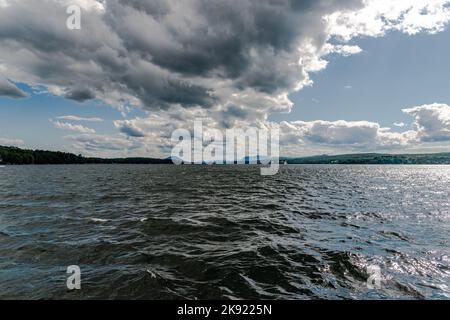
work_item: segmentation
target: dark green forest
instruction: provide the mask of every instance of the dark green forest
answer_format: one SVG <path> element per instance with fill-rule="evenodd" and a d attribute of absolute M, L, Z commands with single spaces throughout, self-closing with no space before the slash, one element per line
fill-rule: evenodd
<path fill-rule="evenodd" d="M 173 162 L 167 159 L 141 158 L 122 158 L 112 159 L 90 158 L 69 153 L 37 150 L 27 150 L 14 147 L 8 147 L 0 146 L 0 164 L 24 165 L 37 164 L 35 165 L 54 164 L 169 164 Z"/>
<path fill-rule="evenodd" d="M 372 153 L 368 154 L 355 154 L 331 156 L 327 155 L 301 158 L 287 158 L 283 160 L 290 164 L 450 164 L 450 153 L 420 154 L 381 154 Z"/>

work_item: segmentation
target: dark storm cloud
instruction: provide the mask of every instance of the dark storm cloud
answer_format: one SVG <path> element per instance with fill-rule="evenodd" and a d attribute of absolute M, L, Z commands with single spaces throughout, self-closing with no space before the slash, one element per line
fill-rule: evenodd
<path fill-rule="evenodd" d="M 236 80 L 235 85 L 236 89 L 252 88 L 263 92 L 272 93 L 280 89 L 290 89 L 301 75 L 296 68 L 287 68 L 287 62 L 296 62 L 298 45 L 307 37 L 313 38 L 320 45 L 327 39 L 321 16 L 339 9 L 355 7 L 361 1 L 275 0 L 211 0 L 185 1 L 184 5 L 160 1 L 153 5 L 143 5 L 138 0 L 129 1 L 121 0 L 120 5 L 110 5 L 110 21 L 116 23 L 116 31 L 124 41 L 126 48 L 131 51 L 138 51 L 143 55 L 151 56 L 151 61 L 162 68 L 188 76 L 211 76 Z"/>
<path fill-rule="evenodd" d="M 89 89 L 87 88 L 76 88 L 72 90 L 71 90 L 64 95 L 68 99 L 74 100 L 80 102 L 84 102 L 88 100 L 91 100 L 95 98 L 95 93 Z"/>
<path fill-rule="evenodd" d="M 27 97 L 28 95 L 27 94 L 12 83 L 6 79 L 5 79 L 0 76 L 0 96 L 2 96 L 16 99 L 23 98 Z"/>
<path fill-rule="evenodd" d="M 189 107 L 199 105 L 206 107 L 211 106 L 215 99 L 212 93 L 206 88 L 185 80 L 174 78 L 150 64 L 144 62 L 136 67 L 132 66 L 122 78 L 121 76 L 121 82 L 137 97 L 147 106 L 151 107 L 158 106 L 162 108 L 172 104 L 180 104 L 185 107 Z"/>
<path fill-rule="evenodd" d="M 150 109 L 164 109 L 174 105 L 186 107 L 198 106 L 206 108 L 225 103 L 231 93 L 251 90 L 256 94 L 277 94 L 290 91 L 301 81 L 305 79 L 305 69 L 299 63 L 299 47 L 307 38 L 319 47 L 327 40 L 327 33 L 322 17 L 337 10 L 354 8 L 361 5 L 361 0 L 188 0 L 181 1 L 169 0 L 142 1 L 136 0 L 117 0 L 105 2 L 52 0 L 44 1 L 8 0 L 8 5 L 0 8 L 0 61 L 4 61 L 10 75 L 24 82 L 48 86 L 56 93 L 64 92 L 67 98 L 82 101 L 98 98 L 113 104 L 139 104 Z M 84 4 L 81 30 L 70 30 L 66 28 L 66 6 L 74 3 Z"/>

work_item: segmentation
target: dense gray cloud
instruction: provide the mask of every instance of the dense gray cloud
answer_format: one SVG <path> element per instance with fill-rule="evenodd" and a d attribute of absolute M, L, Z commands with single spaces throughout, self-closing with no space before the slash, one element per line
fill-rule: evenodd
<path fill-rule="evenodd" d="M 25 92 L 20 89 L 15 85 L 11 82 L 4 78 L 0 76 L 0 96 L 6 96 L 6 97 L 18 99 L 19 98 L 24 98 L 28 96 Z"/>
<path fill-rule="evenodd" d="M 7 76 L 30 84 L 47 86 L 52 92 L 81 102 L 96 98 L 117 106 L 137 105 L 150 109 L 166 109 L 175 105 L 207 108 L 225 106 L 229 103 L 230 95 L 236 93 L 233 103 L 239 102 L 238 94 L 252 95 L 254 105 L 260 102 L 266 111 L 268 106 L 263 101 L 269 97 L 285 94 L 309 82 L 306 63 L 299 63 L 301 56 L 299 48 L 306 43 L 320 49 L 328 39 L 327 29 L 322 17 L 340 10 L 355 9 L 361 7 L 361 0 L 236 0 L 229 1 L 213 0 L 161 0 L 153 1 L 121 0 L 100 2 L 92 0 L 82 1 L 48 0 L 39 2 L 27 0 L 4 0 L 0 6 L 0 53 L 1 69 Z M 66 28 L 66 6 L 72 3 L 77 3 L 83 6 L 81 30 L 70 30 Z M 274 100 L 270 109 L 278 109 L 278 101 Z M 288 111 L 290 107 L 282 103 L 281 109 Z"/>
<path fill-rule="evenodd" d="M 217 0 L 159 1 L 145 5 L 138 1 L 121 0 L 119 4 L 113 2 L 109 5 L 107 17 L 115 23 L 111 25 L 119 36 L 124 41 L 124 45 L 128 51 L 136 52 L 151 59 L 152 63 L 164 69 L 184 75 L 234 80 L 234 86 L 240 88 L 250 87 L 263 92 L 273 93 L 280 89 L 291 88 L 301 73 L 299 69 L 287 67 L 289 62 L 297 64 L 298 56 L 297 49 L 308 36 L 322 43 L 326 38 L 322 16 L 344 8 L 352 8 L 360 2 L 356 0 L 337 1 L 285 0 L 239 0 L 223 1 Z"/>
<path fill-rule="evenodd" d="M 91 90 L 88 88 L 76 88 L 67 92 L 65 95 L 66 98 L 80 102 L 85 102 L 83 101 L 91 100 L 95 98 L 95 93 Z"/>
<path fill-rule="evenodd" d="M 47 87 L 50 92 L 81 102 L 96 98 L 122 109 L 132 105 L 154 110 L 166 110 L 175 106 L 190 108 L 201 107 L 230 117 L 222 122 L 226 127 L 234 124 L 237 109 L 251 121 L 264 119 L 271 112 L 290 112 L 292 105 L 287 97 L 289 93 L 311 83 L 308 73 L 323 69 L 327 64 L 321 57 L 331 53 L 346 55 L 359 53 L 361 49 L 356 46 L 330 43 L 334 36 L 347 40 L 360 35 L 380 35 L 391 28 L 410 33 L 425 30 L 433 32 L 439 30 L 449 20 L 448 0 L 428 1 L 404 1 L 388 6 L 384 0 L 221 0 L 113 0 L 109 1 L 89 0 L 1 0 L 0 5 L 0 73 L 12 80 Z M 82 7 L 81 30 L 70 30 L 66 27 L 67 7 L 75 3 Z M 418 11 L 421 19 L 414 19 Z"/>

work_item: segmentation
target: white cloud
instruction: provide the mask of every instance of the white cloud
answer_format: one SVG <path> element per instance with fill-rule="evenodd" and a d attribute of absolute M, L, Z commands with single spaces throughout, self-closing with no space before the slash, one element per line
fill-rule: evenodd
<path fill-rule="evenodd" d="M 59 116 L 55 118 L 58 119 L 68 121 L 72 121 L 89 122 L 101 122 L 105 121 L 101 118 L 97 117 L 81 117 L 73 115 L 67 115 L 63 116 Z"/>
<path fill-rule="evenodd" d="M 56 1 L 62 4 L 62 5 L 67 7 L 71 5 L 76 5 L 82 8 L 83 10 L 88 11 L 94 11 L 100 13 L 104 12 L 105 8 L 104 4 L 104 0 L 58 0 Z"/>
<path fill-rule="evenodd" d="M 71 143 L 66 149 L 70 152 L 76 152 L 88 156 L 109 158 L 122 157 L 167 157 L 170 153 L 170 149 L 169 140 L 164 139 L 164 144 L 160 144 L 161 139 L 155 140 L 151 137 L 131 137 L 124 134 L 107 135 L 97 134 L 80 134 L 78 135 L 69 135 L 64 137 L 64 139 Z"/>
<path fill-rule="evenodd" d="M 328 153 L 365 152 L 379 152 L 384 151 L 395 152 L 408 150 L 409 152 L 420 151 L 441 151 L 446 149 L 442 146 L 437 146 L 430 142 L 437 141 L 450 141 L 449 129 L 448 106 L 433 104 L 403 110 L 414 117 L 416 122 L 411 129 L 400 132 L 396 132 L 375 122 L 367 121 L 326 121 L 322 120 L 310 121 L 285 121 L 280 123 L 280 138 L 281 154 L 290 156 L 309 155 Z M 73 148 L 84 154 L 99 155 L 111 157 L 128 156 L 169 156 L 172 145 L 170 138 L 173 131 L 181 128 L 192 130 L 195 119 L 203 119 L 204 128 L 213 128 L 224 130 L 223 122 L 226 117 L 232 122 L 234 128 L 248 129 L 249 123 L 243 109 L 229 110 L 227 117 L 218 113 L 216 118 L 209 117 L 209 113 L 200 107 L 191 111 L 181 107 L 166 111 L 170 114 L 159 112 L 154 112 L 145 117 L 140 117 L 127 120 L 118 120 L 114 122 L 115 127 L 119 130 L 120 134 L 109 136 L 93 134 L 75 135 L 66 138 L 74 143 Z M 252 127 L 272 127 L 275 123 L 265 120 L 258 120 L 252 123 Z M 399 122 L 396 126 L 403 124 Z"/>
<path fill-rule="evenodd" d="M 401 132 L 396 132 L 375 122 L 365 121 L 325 121 L 321 120 L 311 121 L 285 121 L 280 123 L 280 135 L 281 153 L 285 155 L 297 155 L 327 153 L 355 152 L 390 151 L 420 148 L 425 149 L 423 142 L 441 139 L 448 131 L 448 106 L 435 104 L 407 109 L 403 111 L 415 117 L 417 124 L 413 125 L 412 129 Z M 173 131 L 180 128 L 192 130 L 195 119 L 203 119 L 205 127 L 224 130 L 223 119 L 232 119 L 230 127 L 248 128 L 249 124 L 247 120 L 246 110 L 238 109 L 228 110 L 226 115 L 218 113 L 212 119 L 206 110 L 199 108 L 190 111 L 180 107 L 166 113 L 158 112 L 153 113 L 147 117 L 128 120 L 118 120 L 113 123 L 127 139 L 141 144 L 154 152 L 160 152 L 162 147 L 171 147 L 170 136 Z M 263 119 L 254 121 L 251 125 L 258 127 L 271 127 L 274 123 Z M 400 128 L 406 128 L 405 123 L 399 122 L 394 124 Z"/>
<path fill-rule="evenodd" d="M 407 114 L 413 116 L 415 120 L 411 130 L 400 132 L 394 132 L 390 128 L 386 128 L 375 122 L 363 121 L 325 121 L 321 120 L 305 122 L 307 121 L 283 122 L 281 128 L 282 135 L 281 144 L 287 152 L 295 155 L 306 150 L 313 154 L 317 154 L 319 150 L 325 150 L 332 153 L 350 151 L 356 151 L 361 152 L 365 151 L 394 150 L 424 150 L 428 148 L 441 151 L 448 150 L 450 139 L 450 106 L 443 104 L 430 104 L 410 108 L 402 110 Z M 406 124 L 402 122 L 395 122 L 395 127 L 405 128 Z M 437 141 L 447 143 L 447 148 L 443 145 L 436 145 Z"/>
<path fill-rule="evenodd" d="M 115 135 L 111 136 L 109 135 L 87 134 L 83 134 L 79 135 L 71 135 L 63 137 L 67 140 L 72 142 L 73 149 L 85 155 L 100 156 L 104 156 L 108 157 L 113 156 L 126 156 L 128 151 L 137 149 L 142 147 L 142 143 L 131 140 L 121 135 Z"/>
<path fill-rule="evenodd" d="M 289 122 L 283 123 L 283 128 L 289 132 L 290 136 L 297 136 L 298 140 L 314 145 L 325 145 L 337 147 L 343 146 L 347 147 L 351 147 L 359 149 L 364 148 L 388 148 L 396 146 L 402 146 L 407 145 L 410 140 L 410 133 L 394 133 L 388 128 L 382 128 L 378 123 L 365 121 L 328 121 L 318 120 L 307 122 L 303 121 Z"/>
<path fill-rule="evenodd" d="M 95 130 L 81 125 L 76 125 L 69 123 L 57 121 L 52 121 L 55 127 L 59 129 L 73 131 L 81 133 L 92 134 L 96 132 Z"/>
<path fill-rule="evenodd" d="M 450 20 L 450 10 L 449 5 L 450 1 L 446 0 L 399 0 L 395 1 L 389 0 L 363 0 L 364 5 L 358 10 L 351 10 L 336 12 L 326 17 L 331 35 L 339 37 L 344 40 L 349 40 L 356 37 L 363 36 L 379 37 L 384 35 L 389 31 L 395 30 L 412 35 L 422 32 L 436 33 L 443 30 Z"/>
<path fill-rule="evenodd" d="M 394 126 L 399 128 L 403 128 L 406 127 L 406 124 L 402 122 L 397 122 L 393 123 Z"/>
<path fill-rule="evenodd" d="M 361 53 L 363 51 L 359 46 L 353 45 L 333 45 L 329 43 L 327 43 L 324 47 L 322 53 L 323 55 L 334 54 L 338 54 L 344 56 L 349 56 Z"/>
<path fill-rule="evenodd" d="M 12 146 L 19 147 L 23 145 L 24 145 L 24 141 L 20 139 L 0 138 L 0 145 L 7 146 Z"/>
<path fill-rule="evenodd" d="M 403 112 L 407 113 L 415 118 L 414 128 L 417 133 L 418 139 L 423 142 L 427 142 L 450 141 L 450 106 L 443 104 L 439 104 L 435 103 L 435 104 L 424 105 L 406 109 L 403 109 Z"/>

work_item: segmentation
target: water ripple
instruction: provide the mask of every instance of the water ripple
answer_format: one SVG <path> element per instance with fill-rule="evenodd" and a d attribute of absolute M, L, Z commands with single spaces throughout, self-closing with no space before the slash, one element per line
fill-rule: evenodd
<path fill-rule="evenodd" d="M 0 185 L 0 298 L 62 299 L 93 299 L 97 298 L 144 299 L 367 299 L 373 298 L 450 299 L 450 166 L 284 166 L 278 176 L 261 178 L 257 167 L 234 166 L 116 166 L 88 165 L 83 166 L 54 166 L 6 167 L 1 170 Z M 76 264 L 82 268 L 82 291 L 72 292 L 65 290 L 65 267 Z M 381 287 L 373 290 L 367 286 L 370 266 L 379 266 L 381 273 Z"/>

